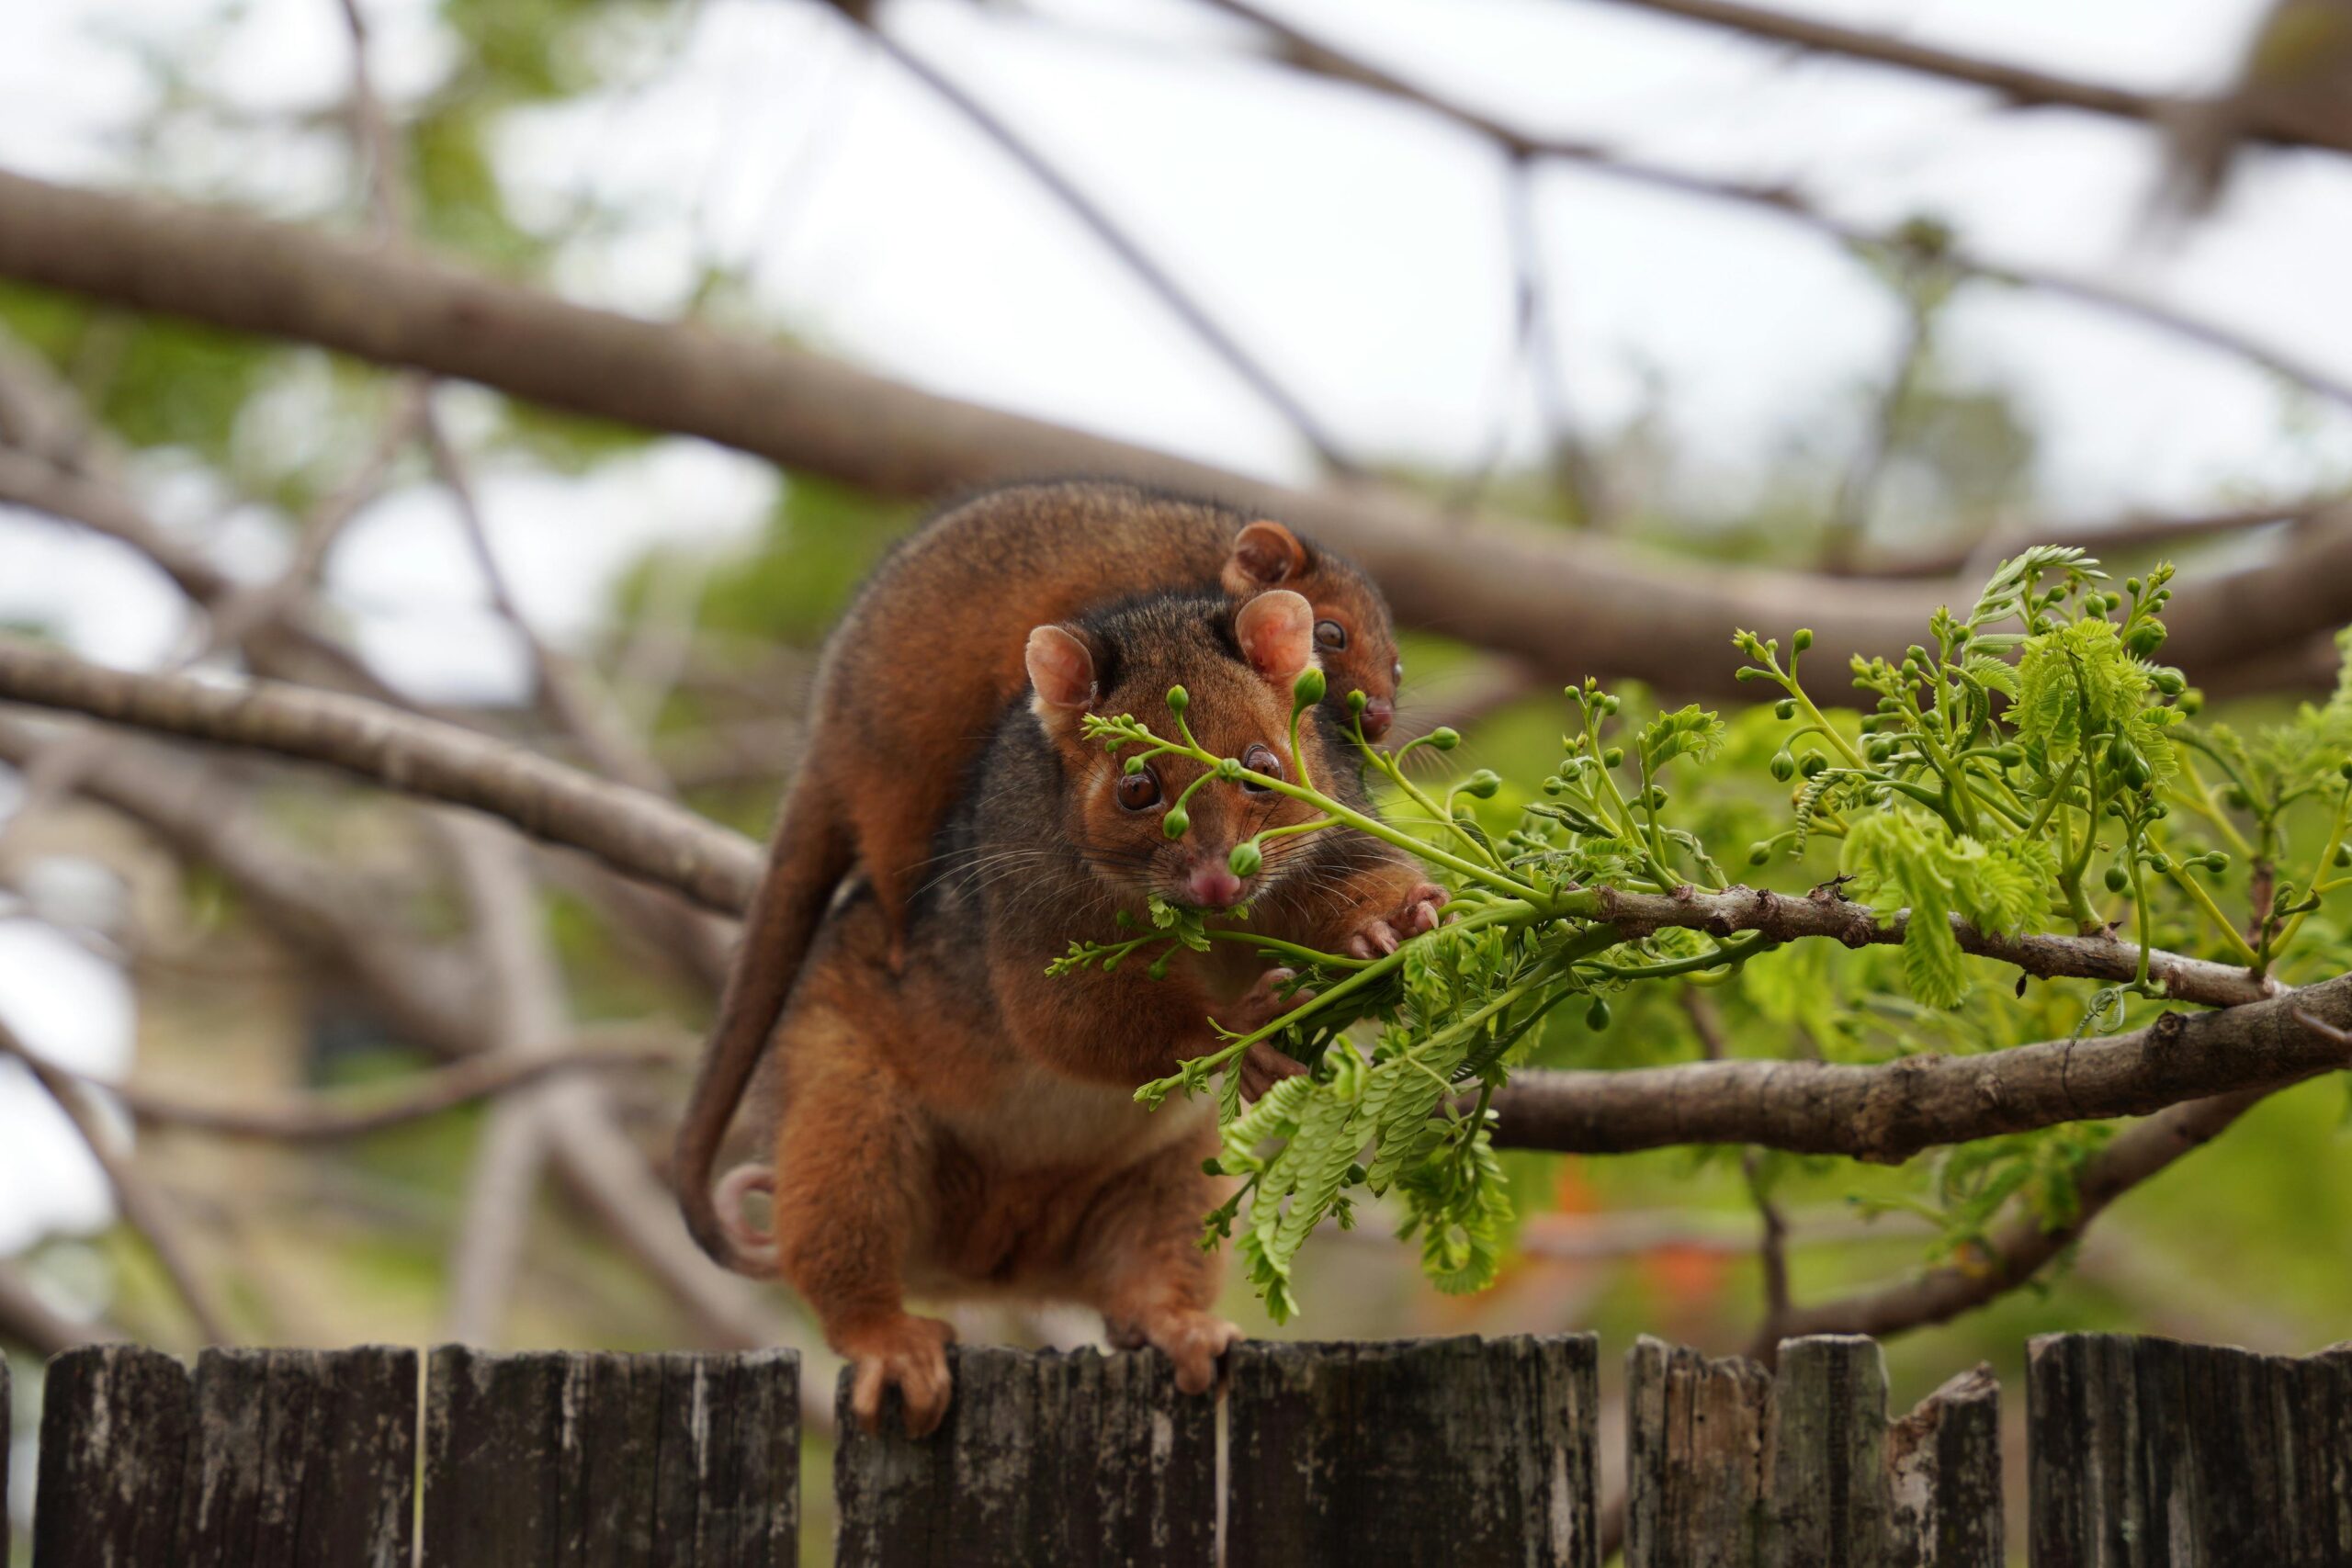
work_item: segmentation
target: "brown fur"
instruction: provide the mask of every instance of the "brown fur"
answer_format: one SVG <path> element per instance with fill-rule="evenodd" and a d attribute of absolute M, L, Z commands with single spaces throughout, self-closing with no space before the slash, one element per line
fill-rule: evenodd
<path fill-rule="evenodd" d="M 1046 664 L 1033 701 L 1010 705 L 940 839 L 950 870 L 916 901 L 899 965 L 881 906 L 861 890 L 825 923 L 778 1031 L 773 1178 L 730 1176 L 727 1195 L 771 1187 L 774 1237 L 748 1247 L 808 1300 L 833 1346 L 855 1363 L 852 1406 L 871 1426 L 888 1387 L 900 1390 L 910 1431 L 935 1427 L 949 1396 L 944 1324 L 908 1314 L 904 1296 L 1001 1293 L 1074 1301 L 1101 1310 L 1114 1343 L 1157 1345 L 1173 1359 L 1182 1388 L 1206 1393 L 1235 1329 L 1212 1314 L 1222 1261 L 1195 1244 L 1201 1218 L 1223 1195 L 1201 1163 L 1217 1145 L 1213 1106 L 1206 1099 L 1145 1111 L 1131 1091 L 1216 1043 L 1211 1018 L 1228 1028 L 1255 1028 L 1275 1006 L 1247 945 L 1219 942 L 1206 955 L 1180 952 L 1164 980 L 1149 979 L 1145 958 L 1053 979 L 1044 970 L 1073 938 L 1119 941 L 1118 913 L 1141 918 L 1150 894 L 1180 898 L 1202 865 L 1256 831 L 1312 815 L 1283 796 L 1214 779 L 1192 795 L 1186 835 L 1168 840 L 1164 813 L 1200 766 L 1160 757 L 1159 804 L 1131 810 L 1115 797 L 1121 763 L 1079 732 L 1083 713 L 1130 713 L 1171 734 L 1167 688 L 1185 685 L 1193 731 L 1214 754 L 1240 756 L 1261 745 L 1296 777 L 1286 739 L 1289 682 L 1310 656 L 1306 605 L 1277 592 L 1238 612 L 1216 600 L 1165 600 L 1127 606 L 1063 630 L 1082 652 L 1079 674 Z M 1372 924 L 1416 929 L 1442 897 L 1400 863 L 1392 870 L 1394 901 L 1363 907 L 1360 876 L 1328 883 L 1323 857 L 1355 836 L 1324 833 L 1278 840 L 1238 893 L 1270 907 L 1287 892 L 1301 933 L 1335 945 Z M 1317 772 L 1337 772 L 1334 738 L 1310 727 L 1301 742 Z M 1236 635 L 1236 616 L 1256 616 L 1265 636 Z"/>
<path fill-rule="evenodd" d="M 719 1147 L 833 893 L 854 865 L 862 865 L 893 943 L 903 938 L 908 907 L 930 874 L 933 840 L 1006 701 L 1026 685 L 1023 639 L 1033 627 L 1073 617 L 1091 606 L 1154 591 L 1222 591 L 1238 601 L 1279 584 L 1308 599 L 1318 628 L 1330 622 L 1346 647 L 1317 649 L 1331 685 L 1326 711 L 1343 716 L 1348 692 L 1363 688 L 1372 701 L 1366 728 L 1376 732 L 1392 708 L 1398 668 L 1387 610 L 1376 589 L 1346 559 L 1315 548 L 1279 525 L 1216 505 L 1109 482 L 1077 481 L 1002 488 L 950 508 L 897 548 L 865 586 L 829 643 L 813 692 L 804 763 L 788 795 L 676 1143 L 673 1171 L 688 1228 L 716 1260 L 741 1268 L 711 1198 L 710 1180 Z"/>

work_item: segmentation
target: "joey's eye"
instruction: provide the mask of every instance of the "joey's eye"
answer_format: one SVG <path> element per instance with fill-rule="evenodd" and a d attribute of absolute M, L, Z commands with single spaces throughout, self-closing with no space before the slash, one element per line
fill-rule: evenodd
<path fill-rule="evenodd" d="M 1403 678 L 1403 667 L 1400 658 L 1392 663 L 1392 680 L 1400 685 Z"/>
<path fill-rule="evenodd" d="M 1243 757 L 1243 765 L 1249 772 L 1275 779 L 1285 777 L 1281 761 L 1264 744 L 1251 746 Z M 1267 786 L 1244 779 L 1242 785 L 1245 791 L 1255 794 L 1267 793 Z"/>
<path fill-rule="evenodd" d="M 1159 803 L 1161 796 L 1160 784 L 1153 773 L 1148 769 L 1139 772 L 1123 774 L 1116 784 L 1115 793 L 1119 803 L 1125 810 L 1139 812 L 1149 808 Z"/>
<path fill-rule="evenodd" d="M 1345 629 L 1338 621 L 1326 619 L 1317 621 L 1314 629 L 1314 639 L 1318 648 L 1332 651 L 1343 650 L 1348 646 L 1348 637 Z"/>

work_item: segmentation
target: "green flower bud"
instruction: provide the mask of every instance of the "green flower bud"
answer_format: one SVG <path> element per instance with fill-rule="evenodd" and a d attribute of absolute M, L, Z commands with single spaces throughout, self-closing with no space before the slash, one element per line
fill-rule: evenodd
<path fill-rule="evenodd" d="M 1667 805 L 1668 798 L 1668 793 L 1662 785 L 1654 785 L 1647 791 L 1647 806 L 1653 810 L 1661 809 Z"/>
<path fill-rule="evenodd" d="M 1362 1163 L 1351 1163 L 1346 1173 L 1345 1179 L 1348 1185 L 1362 1185 L 1368 1180 L 1369 1171 Z"/>
<path fill-rule="evenodd" d="M 2230 858 L 2226 852 L 2217 851 L 2208 852 L 2201 862 L 2208 872 L 2213 874 L 2220 874 L 2226 871 L 2230 863 Z"/>
<path fill-rule="evenodd" d="M 1611 1020 L 1611 1012 L 1607 1000 L 1603 998 L 1596 996 L 1586 1012 L 1585 1022 L 1589 1030 L 1598 1032 L 1607 1029 Z"/>
<path fill-rule="evenodd" d="M 1460 792 L 1479 799 L 1493 798 L 1499 789 L 1502 782 L 1500 775 L 1492 770 L 1483 768 L 1476 771 L 1459 785 Z"/>
<path fill-rule="evenodd" d="M 2025 752 L 2021 746 L 2011 743 L 1997 747 L 1994 753 L 1996 761 L 2004 768 L 2020 766 L 2025 760 Z"/>
<path fill-rule="evenodd" d="M 2224 803 L 2233 808 L 2242 810 L 2248 809 L 2251 805 L 2251 797 L 2242 786 L 2233 784 L 2223 791 Z"/>
<path fill-rule="evenodd" d="M 1776 718 L 1784 721 L 1792 719 L 1796 712 L 1796 705 L 1793 698 L 1783 698 L 1774 705 L 1774 712 Z"/>
<path fill-rule="evenodd" d="M 1167 977 L 1170 966 L 1170 955 L 1163 953 L 1153 961 L 1148 966 L 1147 972 L 1149 978 L 1155 981 L 1163 980 Z"/>
<path fill-rule="evenodd" d="M 2333 858 L 2333 864 L 2339 868 L 2352 867 L 2352 842 L 2338 844 Z"/>
<path fill-rule="evenodd" d="M 1929 656 L 1923 646 L 1915 644 L 1906 649 L 1905 662 L 1911 664 L 1926 665 L 1930 662 Z"/>
<path fill-rule="evenodd" d="M 2134 626 L 2125 639 L 2126 648 L 2136 656 L 2144 658 L 2154 653 L 2165 640 L 2166 631 L 2161 625 L 2153 621 L 2143 621 Z"/>
<path fill-rule="evenodd" d="M 1874 736 L 1866 744 L 1864 750 L 1865 760 L 1874 764 L 1884 763 L 1892 758 L 1896 749 L 1896 742 L 1893 738 Z"/>
<path fill-rule="evenodd" d="M 2122 770 L 2122 776 L 2128 786 L 2135 790 L 2145 789 L 2152 783 L 2153 777 L 2152 770 L 2144 759 L 2135 750 L 2127 758 Z"/>
<path fill-rule="evenodd" d="M 1764 865 L 1770 860 L 1771 853 L 1771 845 L 1767 841 L 1758 841 L 1750 845 L 1747 853 L 1747 861 L 1749 864 L 1757 866 Z"/>
<path fill-rule="evenodd" d="M 2184 715 L 2194 716 L 2200 712 L 2203 705 L 2203 694 L 2199 689 L 2189 687 L 2177 699 L 2175 705 Z"/>
<path fill-rule="evenodd" d="M 1321 669 L 1309 666 L 1297 677 L 1293 688 L 1294 708 L 1306 708 L 1322 701 L 1328 688 L 1327 679 Z"/>
<path fill-rule="evenodd" d="M 1204 1174 L 1212 1177 L 1223 1176 L 1224 1172 L 1218 1158 L 1212 1156 L 1203 1160 L 1201 1168 Z"/>
<path fill-rule="evenodd" d="M 2104 883 L 2109 892 L 2121 893 L 2131 885 L 2127 872 L 2120 865 L 2109 865 L 2104 874 Z"/>
<path fill-rule="evenodd" d="M 1604 766 L 1611 769 L 1614 769 L 1621 765 L 1623 760 L 1623 750 L 1619 747 L 1611 747 L 1603 754 L 1601 760 Z"/>
<path fill-rule="evenodd" d="M 1795 760 L 1785 748 L 1773 753 L 1768 763 L 1768 768 L 1771 775 L 1776 781 L 1786 782 L 1794 776 L 1796 769 Z"/>
<path fill-rule="evenodd" d="M 2352 761 L 2347 761 L 2339 766 L 2339 776 L 2347 782 L 2352 782 Z"/>
<path fill-rule="evenodd" d="M 1351 690 L 1347 699 L 1347 707 L 1351 716 L 1361 716 L 1368 705 L 1368 695 L 1360 689 Z"/>
<path fill-rule="evenodd" d="M 2169 855 L 2160 852 L 2146 856 L 2146 863 L 2152 871 L 2160 875 L 2170 875 L 2174 869 L 2174 863 Z"/>
<path fill-rule="evenodd" d="M 1246 769 L 1238 759 L 1227 757 L 1219 760 L 1215 770 L 1217 777 L 1225 782 L 1234 782 L 1239 780 Z"/>
<path fill-rule="evenodd" d="M 1181 838 L 1189 828 L 1189 816 L 1187 811 L 1180 807 L 1170 810 L 1163 819 L 1163 832 L 1167 838 L 1173 840 Z"/>
<path fill-rule="evenodd" d="M 1180 716 L 1185 712 L 1189 704 L 1189 694 L 1182 684 L 1171 686 L 1166 696 L 1166 705 L 1171 713 Z"/>
<path fill-rule="evenodd" d="M 1433 749 L 1440 750 L 1452 750 L 1459 745 L 1461 739 L 1459 732 L 1451 727 L 1441 727 L 1429 734 L 1428 742 Z"/>
<path fill-rule="evenodd" d="M 2143 585 L 2141 581 L 2137 576 L 2127 578 L 2125 587 L 2128 592 L 2136 597 L 2141 593 Z"/>
<path fill-rule="evenodd" d="M 1800 628 L 1793 633 L 1792 645 L 1794 652 L 1801 653 L 1808 649 L 1814 642 L 1814 632 L 1808 628 Z"/>
<path fill-rule="evenodd" d="M 1131 775 L 1142 773 L 1147 765 L 1145 759 L 1139 755 L 1126 759 L 1123 770 L 1125 774 Z"/>
<path fill-rule="evenodd" d="M 1799 762 L 1799 772 L 1808 779 L 1815 777 L 1828 766 L 1828 760 L 1826 754 L 1816 751 L 1809 751 Z"/>
<path fill-rule="evenodd" d="M 1228 855 L 1228 868 L 1236 877 L 1248 877 L 1257 874 L 1262 863 L 1262 852 L 1256 840 L 1244 840 L 1235 845 Z"/>
<path fill-rule="evenodd" d="M 2163 667 L 2154 671 L 2152 675 L 2152 682 L 2162 694 L 2177 696 L 2187 688 L 2187 682 L 2182 672 L 2176 668 Z"/>
<path fill-rule="evenodd" d="M 1121 929 L 1134 929 L 1136 923 L 1133 915 L 1122 908 L 1114 913 L 1114 923 Z"/>

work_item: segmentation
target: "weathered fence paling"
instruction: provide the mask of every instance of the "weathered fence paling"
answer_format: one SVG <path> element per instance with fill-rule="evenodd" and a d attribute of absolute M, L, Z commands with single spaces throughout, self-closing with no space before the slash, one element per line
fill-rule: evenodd
<path fill-rule="evenodd" d="M 799 1407 L 797 1357 L 789 1351 L 732 1356 L 562 1353 L 489 1354 L 458 1346 L 433 1351 L 425 1406 L 424 1568 L 513 1563 L 542 1568 L 616 1568 L 659 1562 L 669 1568 L 793 1568 L 798 1545 Z"/>
<path fill-rule="evenodd" d="M 1302 1563 L 1432 1562 L 1598 1568 L 1595 1453 L 1598 1341 L 1586 1335 L 1482 1340 L 1473 1337 L 1370 1344 L 1246 1343 L 1233 1352 L 1229 1402 L 1227 1568 L 1275 1568 Z"/>
<path fill-rule="evenodd" d="M 51 1361 L 45 1393 L 33 1556 L 41 1568 L 310 1568 L 322 1564 L 401 1568 L 411 1561 L 415 1474 L 416 1353 L 407 1348 L 368 1348 L 338 1352 L 208 1350 L 191 1371 L 174 1358 L 136 1347 L 110 1346 L 66 1353 Z"/>
<path fill-rule="evenodd" d="M 119 1345 L 68 1352 L 51 1362 L 41 1422 L 34 1568 L 401 1568 L 514 1563 L 550 1568 L 791 1568 L 799 1533 L 799 1367 L 789 1351 L 742 1356 L 434 1353 L 377 1348 L 341 1352 L 208 1351 L 195 1363 Z M 1226 1409 L 1223 1560 L 1231 1568 L 1439 1562 L 1460 1568 L 1597 1565 L 1596 1341 L 1582 1336 L 1238 1348 Z M 1977 1568 L 2004 1562 L 1998 1391 L 1983 1369 L 1951 1380 L 1908 1416 L 1889 1422 L 1883 1358 L 1867 1338 L 1786 1340 L 1776 1371 L 1642 1340 L 1628 1356 L 1627 1568 Z M 2352 1568 L 2352 1346 L 2298 1360 L 2149 1339 L 2068 1335 L 2030 1347 L 2030 1531 L 2034 1568 Z M 1021 1564 L 1208 1568 L 1219 1560 L 1217 1406 L 1179 1393 L 1158 1355 L 956 1350 L 956 1396 L 942 1431 L 921 1442 L 845 1427 L 834 1469 L 841 1563 L 866 1568 Z"/>
<path fill-rule="evenodd" d="M 1158 1356 L 1019 1352 L 1003 1348 L 955 1347 L 949 1351 L 956 1393 L 941 1430 L 920 1443 L 898 1436 L 894 1399 L 887 1436 L 863 1435 L 848 1405 L 850 1380 L 845 1372 L 840 1388 L 841 1440 L 834 1469 L 839 1568 L 960 1568 L 967 1563 L 1034 1562 L 1073 1568 L 1209 1568 L 1215 1560 L 1216 1504 L 1216 1408 L 1212 1400 L 1179 1394 L 1169 1362 Z"/>
<path fill-rule="evenodd" d="M 2029 1345 L 2028 1393 L 2031 1548 L 2036 1564 L 2096 1564 L 2099 1568 L 2218 1568 L 2240 1562 L 2272 1568 L 2340 1568 L 2352 1563 L 2352 1345 L 2299 1359 L 2162 1340 L 2101 1334 L 2039 1337 Z"/>
<path fill-rule="evenodd" d="M 1626 1568 L 1859 1568 L 1932 1562 L 1939 1568 L 1998 1568 L 2004 1560 L 1996 1386 L 1984 1368 L 1952 1380 L 1901 1422 L 1889 1425 L 1883 1357 L 1874 1341 L 1839 1335 L 1783 1341 L 1777 1375 L 1743 1358 L 1714 1359 L 1644 1337 L 1628 1357 L 1628 1506 Z"/>

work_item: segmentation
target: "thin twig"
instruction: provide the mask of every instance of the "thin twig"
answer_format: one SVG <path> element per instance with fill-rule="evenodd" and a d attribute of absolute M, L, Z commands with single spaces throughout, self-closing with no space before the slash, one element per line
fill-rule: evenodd
<path fill-rule="evenodd" d="M 1357 478 L 1363 472 L 1302 400 L 1169 272 L 1131 232 L 1073 182 L 1042 150 L 951 78 L 862 15 L 856 19 L 882 52 L 915 77 L 1005 152 L 1090 231 L 1123 265 L 1169 308 L 1204 345 L 1283 417 L 1328 469 Z"/>
<path fill-rule="evenodd" d="M 1744 34 L 1758 39 L 1988 89 L 2018 107 L 2058 107 L 2137 122 L 2162 132 L 2173 126 L 2188 100 L 2066 76 L 1806 17 L 1798 17 L 1731 0 L 1610 0 L 1616 4 Z M 2312 119 L 2270 117 L 2256 109 L 2247 135 L 2282 146 L 2305 146 L 2339 152 L 2352 152 L 2352 132 L 2339 133 Z"/>
<path fill-rule="evenodd" d="M 0 1052 L 23 1065 L 69 1119 L 107 1180 L 119 1216 L 145 1244 L 156 1258 L 206 1344 L 221 1345 L 234 1341 L 226 1319 L 187 1248 L 184 1223 L 159 1191 L 150 1186 L 119 1148 L 79 1080 L 56 1068 L 25 1046 L 13 1030 L 0 1023 Z"/>
<path fill-rule="evenodd" d="M 1293 68 L 1342 81 L 1410 102 L 1495 141 L 1516 155 L 1573 162 L 1609 177 L 1712 200 L 1735 203 L 1779 214 L 1849 246 L 1901 250 L 1902 236 L 1835 217 L 1792 186 L 1710 176 L 1643 161 L 1585 140 L 1532 134 L 1402 78 L 1308 35 L 1249 0 L 1203 0 L 1206 4 L 1258 25 L 1285 44 L 1280 59 Z M 2156 299 L 2137 296 L 2091 278 L 2046 268 L 2004 264 L 1971 255 L 1952 247 L 1939 255 L 1952 269 L 1984 280 L 2032 288 L 2235 355 L 2335 402 L 2352 406 L 2352 378 Z"/>

